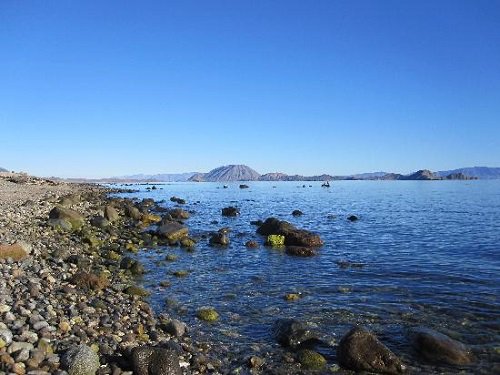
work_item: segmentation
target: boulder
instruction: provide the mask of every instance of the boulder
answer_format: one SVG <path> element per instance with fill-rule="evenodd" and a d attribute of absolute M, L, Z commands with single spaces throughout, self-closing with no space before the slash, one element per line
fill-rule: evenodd
<path fill-rule="evenodd" d="M 170 202 L 171 201 L 178 204 L 186 204 L 186 200 L 184 199 L 173 196 L 173 197 L 170 198 Z"/>
<path fill-rule="evenodd" d="M 176 319 L 174 319 L 169 322 L 163 327 L 163 330 L 171 335 L 176 337 L 180 337 L 184 335 L 186 331 L 186 324 Z"/>
<path fill-rule="evenodd" d="M 405 369 L 405 367 L 397 356 L 382 343 L 377 338 L 373 333 L 362 327 L 357 326 L 351 329 L 341 340 L 337 349 L 337 355 L 340 365 L 347 369 L 355 371 L 362 371 L 386 374 L 401 374 Z"/>
<path fill-rule="evenodd" d="M 59 204 L 62 206 L 67 207 L 76 204 L 80 202 L 80 196 L 76 194 L 69 194 L 71 195 L 64 196 L 59 200 Z"/>
<path fill-rule="evenodd" d="M 134 206 L 130 205 L 127 205 L 125 209 L 125 214 L 130 218 L 136 220 L 141 220 L 142 216 L 142 214 L 138 208 Z"/>
<path fill-rule="evenodd" d="M 351 221 L 352 222 L 357 221 L 360 219 L 355 215 L 349 215 L 347 218 L 347 220 Z"/>
<path fill-rule="evenodd" d="M 250 187 L 248 185 L 244 184 L 240 184 L 239 187 L 241 189 L 247 189 Z"/>
<path fill-rule="evenodd" d="M 174 209 L 172 209 L 168 211 L 168 213 L 172 219 L 181 220 L 186 220 L 190 218 L 190 213 L 182 209 L 178 208 Z"/>
<path fill-rule="evenodd" d="M 425 327 L 419 327 L 410 330 L 409 335 L 414 349 L 427 361 L 439 364 L 460 365 L 466 365 L 473 362 L 473 356 L 471 352 L 464 344 L 449 337 L 441 333 Z"/>
<path fill-rule="evenodd" d="M 302 216 L 303 214 L 303 212 L 299 210 L 296 210 L 292 211 L 292 216 L 298 217 L 296 216 Z"/>
<path fill-rule="evenodd" d="M 131 354 L 134 373 L 136 375 L 181 375 L 182 373 L 179 362 L 179 357 L 175 350 L 168 348 L 160 348 L 148 346 L 141 346 L 133 349 Z"/>
<path fill-rule="evenodd" d="M 127 256 L 123 258 L 122 259 L 120 263 L 120 268 L 123 269 L 129 270 L 133 275 L 139 275 L 144 274 L 145 270 L 144 266 L 138 261 Z"/>
<path fill-rule="evenodd" d="M 85 345 L 76 346 L 70 347 L 62 357 L 61 362 L 62 367 L 67 371 L 69 375 L 94 375 L 98 370 L 100 366 L 99 360 L 99 356 L 89 347 Z"/>
<path fill-rule="evenodd" d="M 24 259 L 29 255 L 31 251 L 31 247 L 27 243 L 21 242 L 17 242 L 11 245 L 0 245 L 0 259 L 5 259 L 10 258 L 17 261 Z"/>
<path fill-rule="evenodd" d="M 285 245 L 290 246 L 318 247 L 323 245 L 323 242 L 319 236 L 309 231 L 298 229 L 295 226 L 288 222 L 279 220 L 275 218 L 269 218 L 257 229 L 257 233 L 263 235 L 267 236 L 275 234 L 276 235 L 281 235 L 285 236 Z"/>
<path fill-rule="evenodd" d="M 101 216 L 95 216 L 91 218 L 90 223 L 93 226 L 103 229 L 109 226 L 110 224 L 109 220 Z"/>
<path fill-rule="evenodd" d="M 78 229 L 82 227 L 84 223 L 84 217 L 79 213 L 73 210 L 59 206 L 55 206 L 50 212 L 49 215 L 49 219 L 54 220 L 65 220 L 71 224 L 72 229 Z"/>
<path fill-rule="evenodd" d="M 245 245 L 247 248 L 256 249 L 254 248 L 259 248 L 259 243 L 255 241 L 251 240 L 250 240 L 246 242 Z"/>
<path fill-rule="evenodd" d="M 296 246 L 287 246 L 286 249 L 286 254 L 294 256 L 303 257 L 310 257 L 316 255 L 317 253 L 315 249 L 310 247 Z"/>
<path fill-rule="evenodd" d="M 302 346 L 319 340 L 319 335 L 306 324 L 294 319 L 279 319 L 273 324 L 272 332 L 274 337 L 282 346 L 297 349 Z"/>
<path fill-rule="evenodd" d="M 57 230 L 67 231 L 71 231 L 73 228 L 72 224 L 68 221 L 63 219 L 49 219 L 48 224 L 53 228 Z"/>
<path fill-rule="evenodd" d="M 239 208 L 231 206 L 230 206 L 222 209 L 222 216 L 230 217 L 234 217 L 240 215 L 240 211 Z"/>
<path fill-rule="evenodd" d="M 212 234 L 210 238 L 209 243 L 211 246 L 225 246 L 229 245 L 230 242 L 227 229 L 223 228 L 224 229 L 221 229 L 217 232 Z"/>
<path fill-rule="evenodd" d="M 71 283 L 84 290 L 90 290 L 99 291 L 105 288 L 109 285 L 109 281 L 105 274 L 99 274 L 91 273 L 82 271 L 75 274 L 71 279 Z"/>
<path fill-rule="evenodd" d="M 109 205 L 107 205 L 104 209 L 104 216 L 108 221 L 113 222 L 119 220 L 119 216 L 118 212 L 113 206 Z"/>
<path fill-rule="evenodd" d="M 188 236 L 188 228 L 177 222 L 173 221 L 165 221 L 158 229 L 158 234 L 165 238 L 170 242 L 176 242 L 180 240 L 184 237 Z"/>
<path fill-rule="evenodd" d="M 320 354 L 312 350 L 308 349 L 301 349 L 297 354 L 297 358 L 302 367 L 309 370 L 320 370 L 326 367 L 327 362 L 325 358 Z"/>
<path fill-rule="evenodd" d="M 198 319 L 208 322 L 213 322 L 219 319 L 219 315 L 217 311 L 214 308 L 210 307 L 202 307 L 197 311 L 197 315 Z"/>

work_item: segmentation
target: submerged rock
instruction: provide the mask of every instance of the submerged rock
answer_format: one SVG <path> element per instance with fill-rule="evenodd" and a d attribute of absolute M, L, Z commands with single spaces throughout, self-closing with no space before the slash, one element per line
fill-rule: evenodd
<path fill-rule="evenodd" d="M 352 222 L 357 221 L 360 219 L 355 215 L 349 215 L 347 218 L 347 220 L 351 221 Z"/>
<path fill-rule="evenodd" d="M 471 352 L 464 344 L 449 337 L 441 333 L 425 327 L 419 327 L 410 330 L 409 335 L 413 346 L 418 353 L 426 360 L 435 363 L 442 363 L 452 365 L 466 365 L 473 362 L 473 356 Z"/>
<path fill-rule="evenodd" d="M 179 358 L 175 350 L 168 348 L 159 348 L 148 346 L 140 346 L 142 347 L 137 347 L 132 350 L 132 362 L 135 375 L 181 375 L 182 373 L 179 362 Z"/>
<path fill-rule="evenodd" d="M 319 370 L 325 367 L 327 363 L 326 359 L 320 354 L 312 350 L 306 349 L 301 349 L 297 354 L 297 358 L 299 362 L 306 369 L 315 370 Z"/>
<path fill-rule="evenodd" d="M 170 202 L 171 201 L 178 204 L 186 204 L 186 200 L 184 199 L 173 196 L 173 197 L 170 198 Z"/>
<path fill-rule="evenodd" d="M 319 340 L 318 334 L 309 327 L 306 324 L 294 319 L 278 319 L 274 324 L 272 330 L 273 335 L 279 344 L 285 347 L 289 347 L 293 349 L 296 349 L 305 344 Z"/>
<path fill-rule="evenodd" d="M 197 312 L 197 317 L 201 320 L 209 322 L 211 322 L 215 321 L 219 319 L 219 315 L 217 311 L 214 308 L 210 307 L 202 307 L 204 308 L 200 308 Z"/>
<path fill-rule="evenodd" d="M 239 187 L 241 189 L 245 189 L 249 188 L 249 186 L 245 184 L 240 184 Z"/>
<path fill-rule="evenodd" d="M 64 369 L 65 368 L 69 375 L 94 375 L 98 370 L 100 365 L 99 360 L 99 356 L 89 347 L 85 345 L 81 345 L 72 347 L 66 351 L 62 358 L 61 363 Z"/>
<path fill-rule="evenodd" d="M 231 206 L 230 207 L 226 207 L 222 209 L 222 216 L 230 217 L 234 217 L 240 215 L 240 211 L 239 208 Z"/>
<path fill-rule="evenodd" d="M 309 257 L 313 256 L 317 254 L 315 249 L 310 247 L 296 246 L 287 246 L 285 252 L 289 255 L 303 257 Z"/>
<path fill-rule="evenodd" d="M 337 355 L 340 365 L 345 368 L 356 371 L 363 371 L 387 374 L 401 374 L 405 369 L 405 367 L 399 358 L 383 344 L 381 343 L 373 333 L 362 327 L 354 327 L 342 338 L 337 349 Z"/>
<path fill-rule="evenodd" d="M 296 210 L 292 211 L 292 216 L 298 217 L 296 216 L 302 216 L 303 214 L 303 212 L 299 210 Z"/>

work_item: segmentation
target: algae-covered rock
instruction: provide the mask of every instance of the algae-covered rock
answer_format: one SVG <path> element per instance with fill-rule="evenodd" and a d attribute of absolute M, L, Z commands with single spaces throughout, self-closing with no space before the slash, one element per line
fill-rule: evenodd
<path fill-rule="evenodd" d="M 272 234 L 267 236 L 266 244 L 267 246 L 278 247 L 283 247 L 285 244 L 285 237 L 284 235 L 280 235 Z"/>
<path fill-rule="evenodd" d="M 325 358 L 320 354 L 312 350 L 306 349 L 302 349 L 297 354 L 297 358 L 299 362 L 305 369 L 314 370 L 318 370 L 322 369 L 326 366 L 327 362 Z"/>
<path fill-rule="evenodd" d="M 200 308 L 197 312 L 197 317 L 201 320 L 209 322 L 213 322 L 219 319 L 219 315 L 217 311 L 214 308 L 210 307 L 202 307 L 204 308 Z"/>
<path fill-rule="evenodd" d="M 287 293 L 286 295 L 285 293 L 284 299 L 287 301 L 294 301 L 298 300 L 303 296 L 299 293 Z"/>
<path fill-rule="evenodd" d="M 183 277 L 187 277 L 189 275 L 189 271 L 185 270 L 176 270 L 178 271 L 173 271 L 172 274 L 176 277 L 182 278 Z"/>
<path fill-rule="evenodd" d="M 178 256 L 174 254 L 168 254 L 165 258 L 166 261 L 173 262 L 177 260 L 178 258 Z"/>
<path fill-rule="evenodd" d="M 190 218 L 190 216 L 189 212 L 179 208 L 175 208 L 177 209 L 172 209 L 168 211 L 168 213 L 172 219 L 182 220 L 186 220 Z"/>
<path fill-rule="evenodd" d="M 81 271 L 75 274 L 71 279 L 71 283 L 76 285 L 79 289 L 99 291 L 109 286 L 109 281 L 107 277 L 104 273 L 98 274 L 86 272 Z"/>
<path fill-rule="evenodd" d="M 113 222 L 118 220 L 119 219 L 119 215 L 117 211 L 113 206 L 109 205 L 107 205 L 104 209 L 104 216 L 109 222 Z"/>
<path fill-rule="evenodd" d="M 79 213 L 73 210 L 59 206 L 55 206 L 50 212 L 49 215 L 49 219 L 56 219 L 54 220 L 60 219 L 64 220 L 70 223 L 73 229 L 78 229 L 82 227 L 84 223 L 84 217 Z"/>
<path fill-rule="evenodd" d="M 196 241 L 191 238 L 187 237 L 182 239 L 181 238 L 180 244 L 182 248 L 192 249 L 193 248 L 196 246 Z"/>
<path fill-rule="evenodd" d="M 150 292 L 149 292 L 143 288 L 140 287 L 135 285 L 132 285 L 128 287 L 123 291 L 127 294 L 130 295 L 145 297 L 146 297 L 150 295 Z"/>

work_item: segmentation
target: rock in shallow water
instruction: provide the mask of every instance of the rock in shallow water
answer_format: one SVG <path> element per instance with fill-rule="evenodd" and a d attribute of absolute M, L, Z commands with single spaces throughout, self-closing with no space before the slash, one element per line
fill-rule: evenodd
<path fill-rule="evenodd" d="M 438 363 L 443 363 L 453 365 L 465 365 L 470 364 L 473 360 L 473 356 L 470 350 L 463 344 L 443 334 L 428 328 L 422 327 L 411 329 L 409 334 L 412 344 L 415 349 L 422 357 L 431 362 Z"/>
<path fill-rule="evenodd" d="M 81 345 L 72 347 L 63 355 L 61 363 L 62 365 L 67 371 L 69 375 L 94 375 L 98 370 L 100 365 L 98 356 L 92 349 L 85 345 Z"/>
<path fill-rule="evenodd" d="M 356 371 L 366 371 L 387 374 L 400 374 L 406 369 L 399 358 L 383 344 L 381 343 L 373 333 L 362 327 L 354 327 L 343 337 L 339 344 L 337 351 L 337 355 L 340 365 L 345 368 Z"/>
<path fill-rule="evenodd" d="M 319 340 L 319 335 L 309 327 L 306 324 L 294 319 L 278 319 L 273 326 L 273 335 L 275 338 L 282 346 L 296 349 L 302 345 L 310 342 Z"/>

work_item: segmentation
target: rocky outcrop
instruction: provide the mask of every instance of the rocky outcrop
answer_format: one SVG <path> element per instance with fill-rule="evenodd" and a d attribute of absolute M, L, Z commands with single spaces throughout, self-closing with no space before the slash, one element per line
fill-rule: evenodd
<path fill-rule="evenodd" d="M 399 358 L 383 344 L 379 341 L 375 335 L 363 327 L 353 327 L 342 339 L 339 344 L 337 351 L 337 355 L 340 365 L 347 369 L 355 371 L 363 371 L 375 373 L 390 374 L 400 374 L 406 369 Z"/>
<path fill-rule="evenodd" d="M 401 180 L 437 180 L 441 179 L 439 176 L 429 170 L 420 170 L 416 172 L 409 175 L 406 175 L 399 178 Z"/>
<path fill-rule="evenodd" d="M 288 222 L 279 220 L 275 218 L 269 218 L 257 229 L 257 233 L 266 236 L 273 235 L 281 235 L 285 236 L 285 245 L 290 246 L 313 247 L 318 247 L 323 245 L 323 241 L 318 235 L 306 230 L 298 229 L 295 226 Z"/>
<path fill-rule="evenodd" d="M 470 364 L 473 360 L 473 356 L 470 350 L 463 344 L 441 333 L 425 327 L 421 327 L 410 330 L 409 335 L 414 349 L 426 360 L 434 363 L 454 365 L 465 365 Z"/>

